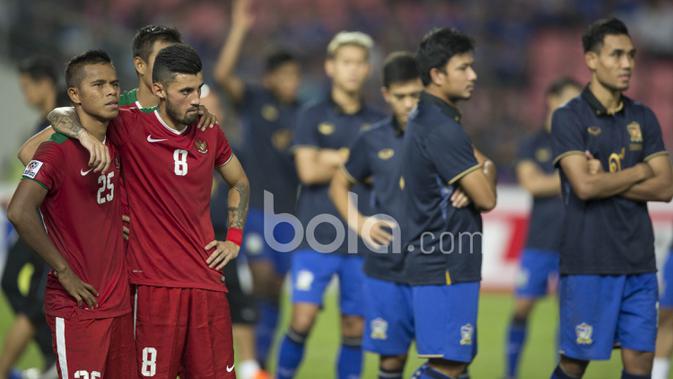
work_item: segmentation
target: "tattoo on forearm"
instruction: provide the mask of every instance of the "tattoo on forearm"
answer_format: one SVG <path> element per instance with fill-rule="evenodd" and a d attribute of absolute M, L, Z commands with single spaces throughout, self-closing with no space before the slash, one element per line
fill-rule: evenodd
<path fill-rule="evenodd" d="M 240 183 L 235 185 L 230 189 L 228 199 L 229 197 L 228 220 L 228 227 L 243 228 L 247 217 L 249 198 L 249 185 Z"/>
<path fill-rule="evenodd" d="M 60 109 L 55 109 L 48 114 L 47 118 L 50 122 L 55 131 L 66 135 L 72 138 L 77 138 L 82 130 L 82 126 L 81 126 L 74 110 L 68 111 L 64 111 Z"/>

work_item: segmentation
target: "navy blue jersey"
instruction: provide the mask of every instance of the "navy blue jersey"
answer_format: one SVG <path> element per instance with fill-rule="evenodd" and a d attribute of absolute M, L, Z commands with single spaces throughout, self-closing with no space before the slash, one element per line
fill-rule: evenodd
<path fill-rule="evenodd" d="M 399 204 L 401 192 L 399 185 L 399 165 L 404 131 L 392 116 L 376 124 L 372 128 L 361 133 L 351 148 L 349 158 L 344 168 L 349 177 L 355 184 L 364 183 L 371 186 L 373 193 L 373 213 L 389 215 L 400 223 Z M 404 255 L 389 247 L 386 252 L 371 252 L 365 255 L 364 269 L 366 274 L 377 279 L 399 282 L 403 282 L 403 261 Z"/>
<path fill-rule="evenodd" d="M 274 213 L 291 213 L 295 211 L 298 181 L 290 149 L 299 108 L 299 103 L 285 104 L 281 102 L 267 89 L 246 84 L 242 101 L 236 105 L 242 119 L 242 145 L 240 149 L 241 158 L 250 182 L 250 208 L 262 210 L 264 205 L 263 201 L 264 190 L 272 193 L 274 197 Z"/>
<path fill-rule="evenodd" d="M 613 274 L 617 275 L 656 272 L 653 230 L 646 203 L 630 200 L 620 196 L 584 201 L 575 194 L 561 168 L 562 193 L 566 211 L 561 247 L 561 263 L 560 270 L 562 274 Z M 648 107 L 623 96 L 621 109 L 613 114 L 609 114 L 587 87 L 582 93 L 554 113 L 552 123 L 553 148 L 556 165 L 564 157 L 571 154 L 583 154 L 588 151 L 601 162 L 605 171 L 615 172 L 628 168 L 662 154 L 666 154 L 659 125 L 655 115 Z"/>
<path fill-rule="evenodd" d="M 405 278 L 411 285 L 446 284 L 481 280 L 481 257 L 482 221 L 480 212 L 472 205 L 462 208 L 453 208 L 450 198 L 460 179 L 480 167 L 475 157 L 472 143 L 460 124 L 460 115 L 458 111 L 442 100 L 424 92 L 415 111 L 411 115 L 403 143 L 401 166 L 402 209 L 403 215 L 402 233 L 404 242 L 405 262 Z"/>
<path fill-rule="evenodd" d="M 353 114 L 347 114 L 330 98 L 308 106 L 299 114 L 294 139 L 294 147 L 312 147 L 322 149 L 348 149 L 356 139 L 360 131 L 385 117 L 383 114 L 370 108 L 363 104 L 359 111 Z M 311 220 L 320 215 L 331 215 L 340 220 L 345 232 L 347 227 L 336 210 L 328 194 L 329 183 L 311 185 L 301 185 L 297 205 L 297 215 L 305 229 Z M 360 184 L 354 186 L 352 191 L 358 195 L 358 208 L 364 215 L 371 215 L 371 189 L 367 186 Z M 335 227 L 327 223 L 319 223 L 313 233 L 317 242 L 326 245 L 336 241 L 337 233 Z M 348 253 L 347 238 L 344 238 L 344 242 L 335 250 L 340 253 Z M 305 237 L 299 249 L 312 249 Z M 358 238 L 358 251 L 366 251 L 363 243 Z"/>
<path fill-rule="evenodd" d="M 529 220 L 526 248 L 552 252 L 558 252 L 560 248 L 561 234 L 563 223 L 563 216 L 564 208 L 560 195 L 540 196 L 534 197 Z M 542 129 L 524 140 L 520 145 L 517 159 L 519 163 L 526 161 L 535 164 L 544 174 L 549 175 L 555 173 L 556 169 L 553 163 L 552 142 L 550 133 Z"/>

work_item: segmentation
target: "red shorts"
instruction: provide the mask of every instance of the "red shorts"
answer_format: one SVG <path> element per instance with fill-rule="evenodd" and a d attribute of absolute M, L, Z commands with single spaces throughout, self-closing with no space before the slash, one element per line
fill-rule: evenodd
<path fill-rule="evenodd" d="M 141 378 L 175 379 L 179 372 L 181 379 L 235 379 L 231 318 L 226 293 L 200 289 L 155 287 L 138 285 L 136 289 L 135 308 L 135 330 L 137 357 Z"/>
<path fill-rule="evenodd" d="M 47 316 L 47 321 L 52 332 L 52 342 L 53 348 L 57 355 L 58 373 L 60 379 L 96 379 L 137 378 L 137 369 L 136 358 L 134 354 L 133 325 L 132 315 L 130 313 L 122 316 L 109 318 L 80 320 L 75 318 L 69 319 L 58 317 Z"/>

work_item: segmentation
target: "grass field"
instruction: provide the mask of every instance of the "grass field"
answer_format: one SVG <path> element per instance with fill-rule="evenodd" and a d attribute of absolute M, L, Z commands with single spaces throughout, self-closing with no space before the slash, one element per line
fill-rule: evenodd
<path fill-rule="evenodd" d="M 481 299 L 479 315 L 479 352 L 475 361 L 470 370 L 473 379 L 500 379 L 504 366 L 504 343 L 505 331 L 512 304 L 511 298 L 507 295 L 493 294 L 484 294 Z M 548 378 L 555 364 L 554 348 L 557 318 L 556 305 L 553 300 L 544 300 L 536 309 L 531 321 L 528 344 L 524 353 L 520 379 L 539 379 Z M 334 377 L 334 362 L 339 341 L 338 320 L 335 296 L 328 296 L 325 309 L 319 319 L 314 332 L 308 341 L 304 363 L 296 376 L 300 379 L 328 379 Z M 595 362 L 591 364 L 585 378 L 590 379 L 612 379 L 620 377 L 621 367 L 618 350 L 614 352 L 612 360 L 608 362 Z M 0 338 L 4 335 L 12 319 L 11 314 L 4 298 L 0 298 Z M 18 366 L 22 368 L 38 366 L 41 362 L 37 349 L 32 345 Z M 363 378 L 376 378 L 377 368 L 377 357 L 367 353 Z M 405 377 L 409 377 L 415 368 L 422 362 L 414 358 L 408 364 Z"/>

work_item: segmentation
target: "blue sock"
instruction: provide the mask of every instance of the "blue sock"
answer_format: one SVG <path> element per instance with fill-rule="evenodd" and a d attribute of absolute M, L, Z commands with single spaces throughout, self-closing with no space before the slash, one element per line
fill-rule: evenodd
<path fill-rule="evenodd" d="M 277 379 L 292 379 L 303 358 L 306 336 L 289 329 L 282 341 L 279 350 L 278 358 Z"/>
<path fill-rule="evenodd" d="M 640 375 L 630 374 L 625 371 L 622 371 L 621 379 L 651 379 L 651 376 L 649 375 Z"/>
<path fill-rule="evenodd" d="M 419 376 L 415 377 L 412 376 L 412 378 L 425 379 L 455 379 L 427 365 L 423 365 L 426 367 L 421 366 L 417 371 L 419 374 Z"/>
<path fill-rule="evenodd" d="M 509 326 L 507 338 L 506 355 L 507 353 L 506 368 L 506 374 L 508 378 L 515 378 L 517 374 L 519 364 L 522 351 L 525 343 L 527 331 L 527 323 L 525 319 L 523 320 L 513 318 Z"/>
<path fill-rule="evenodd" d="M 268 356 L 273 344 L 274 337 L 279 318 L 279 308 L 277 303 L 266 300 L 262 300 L 259 302 L 260 318 L 255 330 L 256 336 L 256 352 L 258 362 L 263 366 L 265 366 L 268 359 Z"/>
<path fill-rule="evenodd" d="M 360 378 L 363 362 L 363 355 L 361 343 L 361 338 L 343 338 L 338 357 L 337 366 L 337 379 L 347 379 Z"/>
<path fill-rule="evenodd" d="M 557 365 L 550 379 L 576 379 L 572 377 L 564 373 L 560 367 L 560 365 Z"/>

